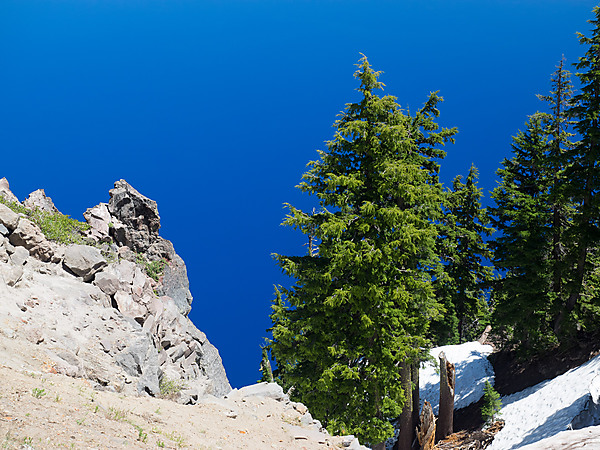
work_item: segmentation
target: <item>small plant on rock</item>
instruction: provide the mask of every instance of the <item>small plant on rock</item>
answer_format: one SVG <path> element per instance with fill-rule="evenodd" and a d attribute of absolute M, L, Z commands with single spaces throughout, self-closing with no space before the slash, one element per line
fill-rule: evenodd
<path fill-rule="evenodd" d="M 160 394 L 159 398 L 171 399 L 171 400 L 177 397 L 177 394 L 182 390 L 186 388 L 185 383 L 181 380 L 172 380 L 164 376 L 159 383 Z"/>
<path fill-rule="evenodd" d="M 38 399 L 39 399 L 46 395 L 45 389 L 34 388 L 32 391 L 32 396 Z"/>

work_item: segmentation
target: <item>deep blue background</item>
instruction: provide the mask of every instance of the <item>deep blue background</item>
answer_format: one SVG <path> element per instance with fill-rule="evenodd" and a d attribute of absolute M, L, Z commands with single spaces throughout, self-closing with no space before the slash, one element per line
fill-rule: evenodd
<path fill-rule="evenodd" d="M 450 146 L 441 171 L 445 184 L 475 163 L 481 171 L 481 185 L 487 193 L 495 186 L 495 171 L 504 157 L 509 156 L 511 138 L 531 114 L 543 107 L 534 94 L 548 92 L 551 73 L 563 53 L 571 64 L 584 52 L 574 32 L 588 32 L 594 0 L 495 0 L 321 1 L 49 0 L 0 0 L 0 176 L 8 177 L 12 190 L 22 200 L 36 188 L 43 188 L 61 211 L 81 220 L 85 209 L 108 200 L 108 191 L 116 179 L 124 178 L 145 195 L 157 201 L 162 219 L 161 235 L 171 240 L 187 264 L 194 300 L 191 318 L 219 349 L 232 385 L 238 387 L 258 380 L 261 341 L 270 325 L 268 317 L 274 283 L 287 283 L 271 259 L 270 253 L 296 254 L 305 252 L 303 237 L 279 226 L 284 215 L 283 202 L 307 207 L 312 203 L 295 189 L 307 163 L 333 134 L 332 124 L 346 103 L 358 99 L 353 73 L 361 52 L 367 55 L 374 68 L 385 72 L 381 79 L 403 107 L 419 108 L 430 91 L 439 90 L 446 101 L 441 107 L 441 124 L 460 128 L 456 145 Z"/>

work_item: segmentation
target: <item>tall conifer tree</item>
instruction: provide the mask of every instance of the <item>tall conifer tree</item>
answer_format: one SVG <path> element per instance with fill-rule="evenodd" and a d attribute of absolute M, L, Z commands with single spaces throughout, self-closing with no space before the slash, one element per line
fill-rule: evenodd
<path fill-rule="evenodd" d="M 573 135 L 568 111 L 571 106 L 572 87 L 569 72 L 564 69 L 564 61 L 561 60 L 551 80 L 552 86 L 550 94 L 537 96 L 548 104 L 550 112 L 531 115 L 525 132 L 520 132 L 513 140 L 513 159 L 503 161 L 503 168 L 498 171 L 502 181 L 492 194 L 497 206 L 491 209 L 493 225 L 503 234 L 493 242 L 495 264 L 503 276 L 502 280 L 496 282 L 493 296 L 495 305 L 494 316 L 496 324 L 507 332 L 512 342 L 530 350 L 538 350 L 559 342 L 554 325 L 556 316 L 563 306 L 568 294 L 568 287 L 572 288 L 573 240 L 571 234 L 574 206 L 567 187 L 568 172 L 573 144 L 570 139 Z"/>
<path fill-rule="evenodd" d="M 495 266 L 503 276 L 495 285 L 493 294 L 495 322 L 501 329 L 505 329 L 513 341 L 531 347 L 535 346 L 548 335 L 549 279 L 548 257 L 551 241 L 548 226 L 550 219 L 547 202 L 549 181 L 545 166 L 548 138 L 547 128 L 542 115 L 534 114 L 528 121 L 525 131 L 521 131 L 513 139 L 513 158 L 503 160 L 501 168 L 497 172 L 501 179 L 499 186 L 491 194 L 497 205 L 490 209 L 492 223 L 501 234 L 492 244 Z"/>
<path fill-rule="evenodd" d="M 581 139 L 568 154 L 568 166 L 566 172 L 566 193 L 574 202 L 576 209 L 570 234 L 573 245 L 572 260 L 574 276 L 568 286 L 566 299 L 561 303 L 554 324 L 554 330 L 557 335 L 567 334 L 579 320 L 572 315 L 577 313 L 577 307 L 581 303 L 586 275 L 593 270 L 593 262 L 589 255 L 600 243 L 600 166 L 598 162 L 600 158 L 600 7 L 595 7 L 593 11 L 595 18 L 589 21 L 593 26 L 590 38 L 579 33 L 580 44 L 588 46 L 587 51 L 576 64 L 580 87 L 579 93 L 573 97 L 574 104 L 569 113 L 575 122 L 574 126 Z M 572 327 L 564 327 L 567 323 Z"/>
<path fill-rule="evenodd" d="M 444 204 L 444 214 L 439 224 L 438 248 L 443 263 L 442 272 L 435 278 L 436 293 L 447 311 L 433 324 L 432 331 L 439 345 L 454 344 L 476 339 L 487 323 L 489 314 L 487 295 L 493 276 L 492 268 L 485 263 L 491 258 L 491 253 L 484 239 L 492 233 L 486 211 L 481 206 L 482 191 L 477 187 L 478 169 L 472 164 L 464 184 L 460 175 L 455 178 L 451 189 L 446 194 Z"/>
<path fill-rule="evenodd" d="M 336 132 L 318 161 L 311 162 L 299 189 L 317 197 L 321 208 L 310 214 L 287 204 L 289 212 L 283 224 L 299 230 L 308 236 L 312 249 L 304 256 L 274 255 L 284 273 L 296 279 L 294 286 L 287 288 L 279 287 L 273 306 L 270 350 L 277 364 L 276 377 L 286 388 L 293 388 L 293 397 L 309 406 L 311 412 L 333 433 L 354 433 L 364 441 L 375 444 L 390 436 L 393 430 L 389 422 L 413 402 L 407 402 L 406 376 L 413 371 L 402 369 L 418 362 L 427 344 L 425 337 L 429 322 L 439 313 L 429 276 L 430 268 L 439 262 L 435 251 L 436 229 L 434 222 L 440 219 L 441 190 L 436 159 L 446 155 L 438 146 L 452 140 L 456 130 L 440 129 L 435 122 L 440 98 L 433 92 L 424 106 L 413 116 L 405 113 L 391 96 L 378 97 L 375 92 L 384 87 L 365 58 L 360 59 L 355 76 L 360 82 L 361 101 L 349 104 L 335 123 Z"/>

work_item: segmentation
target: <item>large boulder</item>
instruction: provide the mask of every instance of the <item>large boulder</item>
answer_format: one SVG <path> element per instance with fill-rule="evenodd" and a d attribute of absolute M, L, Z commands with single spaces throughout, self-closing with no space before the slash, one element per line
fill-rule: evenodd
<path fill-rule="evenodd" d="M 91 281 L 96 273 L 108 264 L 98 249 L 90 246 L 74 244 L 66 248 L 63 262 L 64 266 L 77 276 L 82 277 L 84 281 Z"/>
<path fill-rule="evenodd" d="M 21 246 L 26 248 L 32 256 L 44 262 L 48 261 L 52 258 L 53 252 L 52 247 L 38 226 L 29 220 L 21 217 L 17 226 L 11 234 L 9 238 L 11 244 L 15 246 Z"/>
<path fill-rule="evenodd" d="M 142 195 L 124 180 L 116 181 L 113 189 L 109 192 L 111 197 L 108 206 L 109 213 L 119 221 L 111 230 L 111 234 L 117 243 L 127 246 L 137 252 L 144 252 L 152 243 L 158 239 L 158 234 L 160 226 L 160 219 L 156 202 Z"/>
<path fill-rule="evenodd" d="M 19 215 L 13 211 L 7 206 L 1 203 L 0 204 L 0 224 L 6 227 L 9 231 L 13 231 L 17 227 L 19 220 Z"/>
<path fill-rule="evenodd" d="M 36 209 L 47 212 L 52 213 L 58 213 L 59 211 L 55 206 L 51 198 L 46 196 L 44 189 L 39 189 L 29 194 L 28 198 L 24 200 L 23 205 L 30 209 Z"/>

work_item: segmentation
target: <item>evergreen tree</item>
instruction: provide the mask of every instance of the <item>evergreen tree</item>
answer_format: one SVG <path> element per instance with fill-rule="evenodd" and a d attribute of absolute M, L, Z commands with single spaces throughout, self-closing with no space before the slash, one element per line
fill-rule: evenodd
<path fill-rule="evenodd" d="M 502 234 L 491 243 L 494 253 L 494 265 L 504 277 L 495 284 L 493 294 L 495 324 L 507 333 L 513 342 L 523 344 L 528 348 L 534 347 L 549 334 L 548 312 L 550 279 L 548 261 L 551 241 L 548 228 L 550 217 L 547 205 L 548 175 L 545 169 L 545 160 L 548 142 L 547 128 L 541 115 L 537 114 L 530 117 L 525 129 L 512 139 L 513 158 L 503 160 L 501 168 L 497 172 L 501 179 L 500 184 L 491 192 L 497 206 L 490 209 L 493 226 Z"/>
<path fill-rule="evenodd" d="M 452 190 L 446 192 L 446 199 L 444 203 L 444 214 L 440 224 L 438 246 L 444 269 L 436 278 L 436 292 L 446 311 L 432 327 L 433 334 L 439 345 L 454 344 L 476 339 L 488 322 L 489 310 L 487 302 L 487 291 L 493 278 L 493 269 L 484 263 L 491 258 L 491 253 L 483 237 L 490 236 L 493 230 L 488 225 L 487 213 L 481 206 L 482 191 L 477 187 L 478 173 L 477 168 L 472 164 L 464 184 L 460 175 L 453 180 Z"/>
<path fill-rule="evenodd" d="M 488 424 L 492 424 L 495 420 L 495 419 L 499 414 L 502 404 L 500 396 L 489 382 L 490 381 L 485 382 L 484 390 L 483 403 L 481 411 L 483 420 Z"/>
<path fill-rule="evenodd" d="M 573 105 L 568 112 L 575 122 L 574 127 L 581 139 L 568 154 L 568 166 L 566 170 L 566 193 L 574 202 L 576 211 L 570 233 L 573 250 L 571 254 L 574 275 L 566 289 L 566 298 L 561 303 L 554 324 L 554 332 L 560 335 L 569 333 L 578 323 L 578 310 L 588 297 L 583 296 L 586 277 L 594 270 L 592 254 L 600 241 L 600 167 L 597 163 L 600 159 L 600 7 L 595 7 L 593 11 L 595 18 L 588 22 L 594 25 L 589 38 L 579 32 L 580 44 L 588 46 L 588 50 L 576 65 L 580 86 L 580 92 L 573 97 Z"/>
<path fill-rule="evenodd" d="M 433 92 L 423 107 L 413 116 L 404 112 L 392 96 L 377 97 L 376 91 L 384 87 L 364 56 L 359 62 L 355 76 L 360 82 L 361 102 L 348 104 L 335 124 L 336 132 L 318 161 L 312 161 L 298 188 L 317 197 L 321 209 L 308 213 L 287 204 L 289 212 L 283 224 L 307 234 L 311 248 L 305 256 L 274 255 L 284 273 L 297 280 L 291 288 L 278 287 L 272 308 L 271 353 L 277 363 L 276 378 L 286 389 L 293 388 L 293 398 L 306 404 L 331 433 L 354 433 L 363 441 L 377 443 L 392 435 L 393 429 L 388 420 L 399 416 L 403 408 L 411 406 L 407 398 L 411 380 L 406 378 L 412 371 L 403 369 L 419 362 L 427 345 L 425 337 L 429 322 L 439 313 L 428 272 L 439 261 L 435 252 L 436 228 L 434 224 L 440 217 L 441 190 L 436 159 L 446 155 L 438 146 L 452 140 L 456 130 L 440 129 L 434 120 L 439 114 L 437 105 L 442 99 Z"/>
<path fill-rule="evenodd" d="M 531 115 L 525 132 L 520 132 L 513 140 L 513 159 L 503 161 L 503 168 L 497 171 L 502 180 L 492 194 L 497 206 L 491 209 L 493 225 L 503 234 L 491 244 L 495 254 L 494 263 L 503 276 L 502 280 L 495 282 L 493 318 L 497 326 L 508 334 L 510 341 L 528 350 L 539 350 L 559 342 L 554 325 L 565 299 L 567 287 L 571 286 L 573 237 L 570 230 L 574 213 L 573 202 L 567 188 L 567 183 L 570 153 L 573 148 L 571 128 L 572 123 L 568 116 L 572 92 L 569 72 L 564 69 L 564 63 L 562 59 L 551 79 L 552 85 L 550 95 L 537 96 L 549 105 L 549 112 Z"/>

